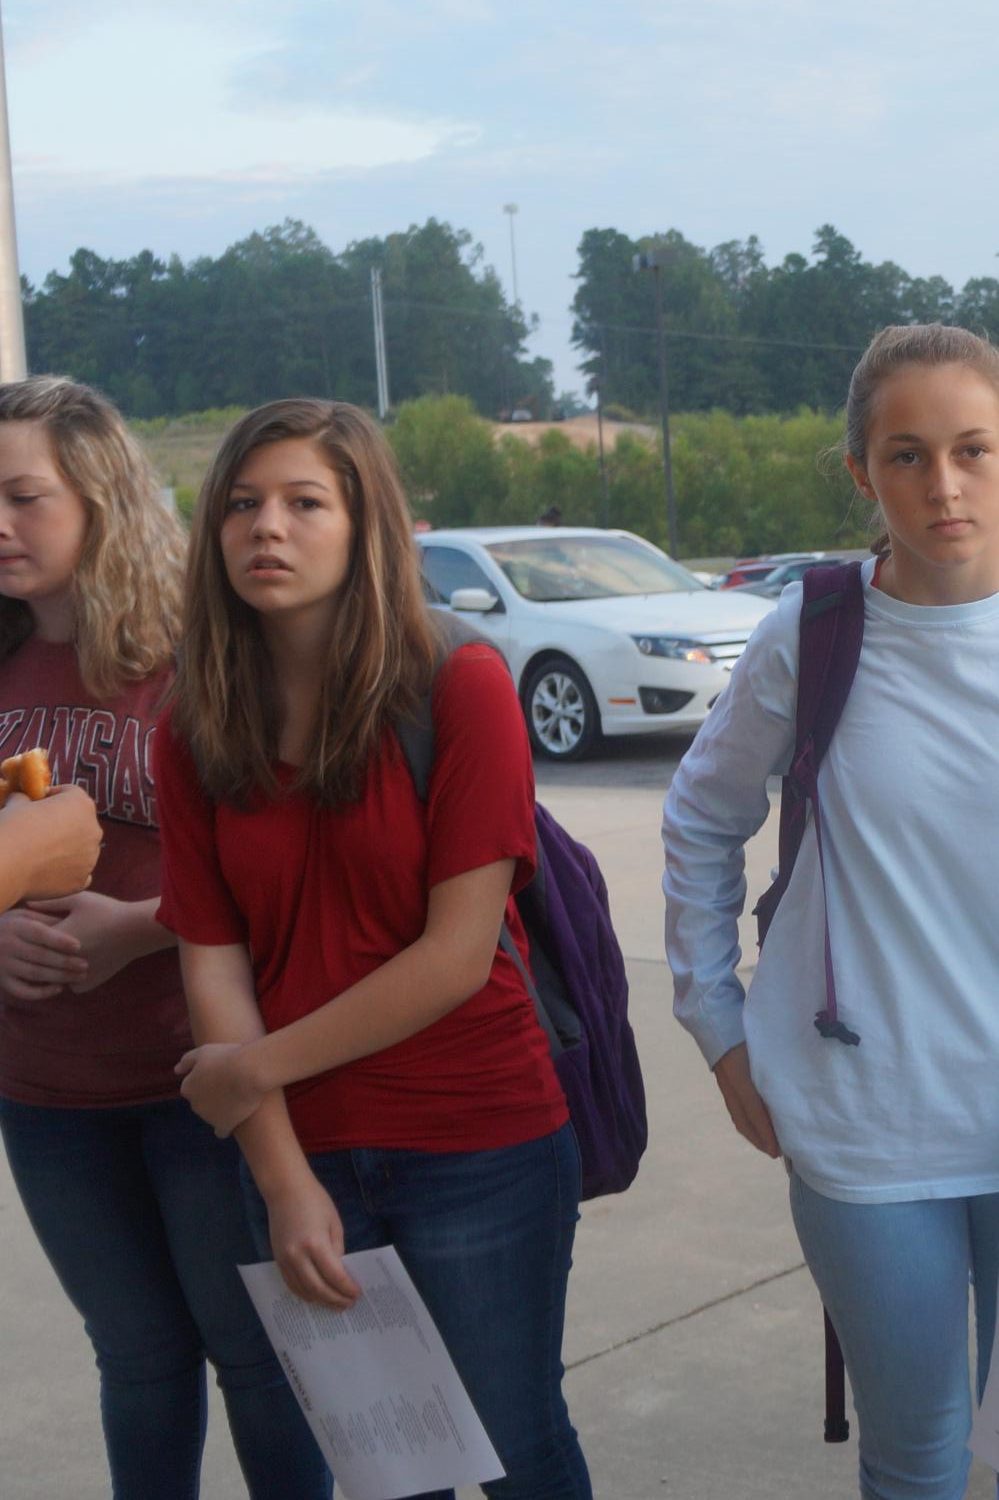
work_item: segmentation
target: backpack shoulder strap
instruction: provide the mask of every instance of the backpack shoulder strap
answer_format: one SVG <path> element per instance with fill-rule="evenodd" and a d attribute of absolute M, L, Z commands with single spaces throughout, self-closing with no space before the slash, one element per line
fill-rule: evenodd
<path fill-rule="evenodd" d="M 822 823 L 818 786 L 818 772 L 846 703 L 856 673 L 863 637 L 864 605 L 860 563 L 811 570 L 805 576 L 799 634 L 799 656 L 795 751 L 792 767 L 783 784 L 779 836 L 779 857 L 781 892 L 786 889 L 803 836 L 809 803 L 812 810 L 825 909 L 825 884 Z M 814 1023 L 822 1036 L 857 1046 L 861 1037 L 839 1020 L 827 909 L 824 940 L 826 1007 L 817 1013 Z"/>
<path fill-rule="evenodd" d="M 433 686 L 440 669 L 459 646 L 474 643 L 483 644 L 500 654 L 494 644 L 458 615 L 445 610 L 434 610 L 431 616 L 437 639 L 437 649 L 430 683 L 427 690 L 420 698 L 412 715 L 398 720 L 393 726 L 420 801 L 426 803 L 435 752 L 435 736 L 432 707 Z M 563 1050 L 563 1044 L 541 999 L 536 985 L 521 956 L 508 925 L 504 920 L 497 944 L 514 964 L 530 997 L 554 1056 Z"/>
<path fill-rule="evenodd" d="M 864 603 L 860 563 L 819 566 L 805 573 L 799 631 L 799 651 L 794 750 L 790 770 L 783 779 L 778 840 L 778 867 L 775 879 L 755 908 L 761 947 L 779 903 L 788 886 L 806 826 L 810 804 L 813 815 L 822 869 L 821 818 L 818 795 L 818 772 L 844 708 L 854 679 L 863 639 Z M 852 1044 L 860 1039 L 838 1022 L 827 922 L 825 943 L 827 1007 L 815 1020 L 821 1032 Z"/>
<path fill-rule="evenodd" d="M 779 840 L 779 867 L 782 892 L 790 877 L 807 820 L 807 800 L 816 796 L 818 770 L 843 711 L 855 675 L 863 637 L 863 593 L 859 563 L 816 567 L 804 575 L 799 631 L 798 670 L 794 747 L 790 771 L 785 777 L 782 792 Z"/>
<path fill-rule="evenodd" d="M 795 761 L 811 738 L 816 771 L 824 756 L 843 711 L 856 671 L 863 637 L 864 609 L 860 562 L 814 567 L 803 576 L 803 595 L 800 622 Z"/>
<path fill-rule="evenodd" d="M 420 801 L 426 802 L 435 751 L 435 740 L 432 710 L 432 693 L 438 672 L 454 651 L 464 644 L 481 643 L 496 649 L 490 641 L 459 615 L 445 610 L 430 610 L 429 614 L 436 639 L 435 657 L 431 679 L 426 692 L 419 699 L 413 714 L 397 720 L 393 726 L 411 774 Z"/>

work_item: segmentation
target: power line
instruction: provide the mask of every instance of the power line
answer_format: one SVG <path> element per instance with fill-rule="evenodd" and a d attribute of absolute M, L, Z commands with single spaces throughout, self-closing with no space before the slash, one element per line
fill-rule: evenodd
<path fill-rule="evenodd" d="M 863 351 L 863 345 L 842 344 L 800 340 L 780 339 L 743 335 L 710 333 L 667 326 L 663 327 L 666 337 L 672 338 L 751 345 L 759 345 L 821 351 L 832 351 L 856 354 Z M 592 326 L 597 330 L 638 333 L 654 336 L 657 330 L 652 325 L 627 325 L 596 322 Z"/>
<path fill-rule="evenodd" d="M 687 340 L 856 354 L 862 352 L 864 346 L 811 340 L 770 338 L 761 336 L 719 333 L 680 328 L 664 324 L 666 338 Z M 490 310 L 466 306 L 455 302 L 444 302 L 400 296 L 383 296 L 383 306 L 388 310 L 436 312 L 455 318 L 484 322 L 508 323 L 525 317 L 518 307 Z M 585 326 L 597 333 L 601 331 L 656 336 L 656 327 L 651 324 L 628 324 L 594 320 Z M 370 297 L 349 298 L 337 297 L 323 300 L 322 311 L 356 310 L 370 312 Z M 531 337 L 546 327 L 576 325 L 578 321 L 550 315 L 532 314 L 533 322 L 526 328 L 524 339 Z M 40 299 L 50 295 L 43 290 L 35 295 Z M 579 346 L 597 352 L 597 345 Z M 232 319 L 237 322 L 240 316 L 233 312 Z"/>

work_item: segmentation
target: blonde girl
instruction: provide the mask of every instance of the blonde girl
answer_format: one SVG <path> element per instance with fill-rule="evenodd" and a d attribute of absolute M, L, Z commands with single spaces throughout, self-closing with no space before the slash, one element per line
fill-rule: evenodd
<path fill-rule="evenodd" d="M 327 1493 L 319 1456 L 255 1319 L 234 1267 L 252 1253 L 240 1203 L 235 1154 L 195 1118 L 178 1096 L 172 1065 L 190 1037 L 174 940 L 155 920 L 160 862 L 156 791 L 151 774 L 155 718 L 171 679 L 180 615 L 184 537 L 119 413 L 95 391 L 63 379 L 40 377 L 0 387 L 0 757 L 43 744 L 58 784 L 83 788 L 97 804 L 105 846 L 90 889 L 61 899 L 29 902 L 0 916 L 0 1125 L 17 1188 L 46 1255 L 85 1324 L 97 1355 L 104 1432 L 115 1500 L 180 1500 L 196 1496 L 205 1425 L 205 1358 L 215 1363 L 247 1489 L 258 1500 Z"/>

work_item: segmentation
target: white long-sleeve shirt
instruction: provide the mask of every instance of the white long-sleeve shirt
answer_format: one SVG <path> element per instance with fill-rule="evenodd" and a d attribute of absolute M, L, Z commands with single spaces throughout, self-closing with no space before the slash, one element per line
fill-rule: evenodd
<path fill-rule="evenodd" d="M 774 612 L 759 624 L 725 691 L 676 773 L 664 806 L 667 951 L 675 979 L 675 1012 L 711 1064 L 745 1038 L 754 1081 L 770 1111 L 782 1150 L 813 1189 L 837 1199 L 875 1202 L 999 1191 L 999 594 L 967 605 L 931 607 L 904 604 L 871 587 L 873 560 L 864 565 L 865 632 L 855 683 L 819 775 L 829 927 L 840 1017 L 862 1037 L 858 1047 L 819 1036 L 813 1016 L 825 1006 L 823 897 L 813 828 L 809 820 L 788 889 L 775 916 L 747 997 L 738 979 L 737 919 L 745 898 L 742 848 L 768 812 L 767 777 L 785 771 L 793 748 L 801 585 L 788 587 Z"/>

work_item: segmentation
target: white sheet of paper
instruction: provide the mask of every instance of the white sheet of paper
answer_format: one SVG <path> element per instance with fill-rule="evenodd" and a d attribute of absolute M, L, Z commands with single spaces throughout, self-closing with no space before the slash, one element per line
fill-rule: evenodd
<path fill-rule="evenodd" d="M 990 1370 L 980 1406 L 974 1417 L 968 1445 L 972 1453 L 999 1472 L 999 1324 L 997 1324 L 992 1353 Z"/>
<path fill-rule="evenodd" d="M 340 1489 L 348 1500 L 391 1500 L 502 1477 L 504 1470 L 462 1384 L 439 1333 L 393 1247 L 347 1254 L 345 1262 L 364 1292 L 353 1308 L 341 1313 L 303 1301 L 288 1290 L 274 1261 L 239 1268 L 245 1285 Z"/>

